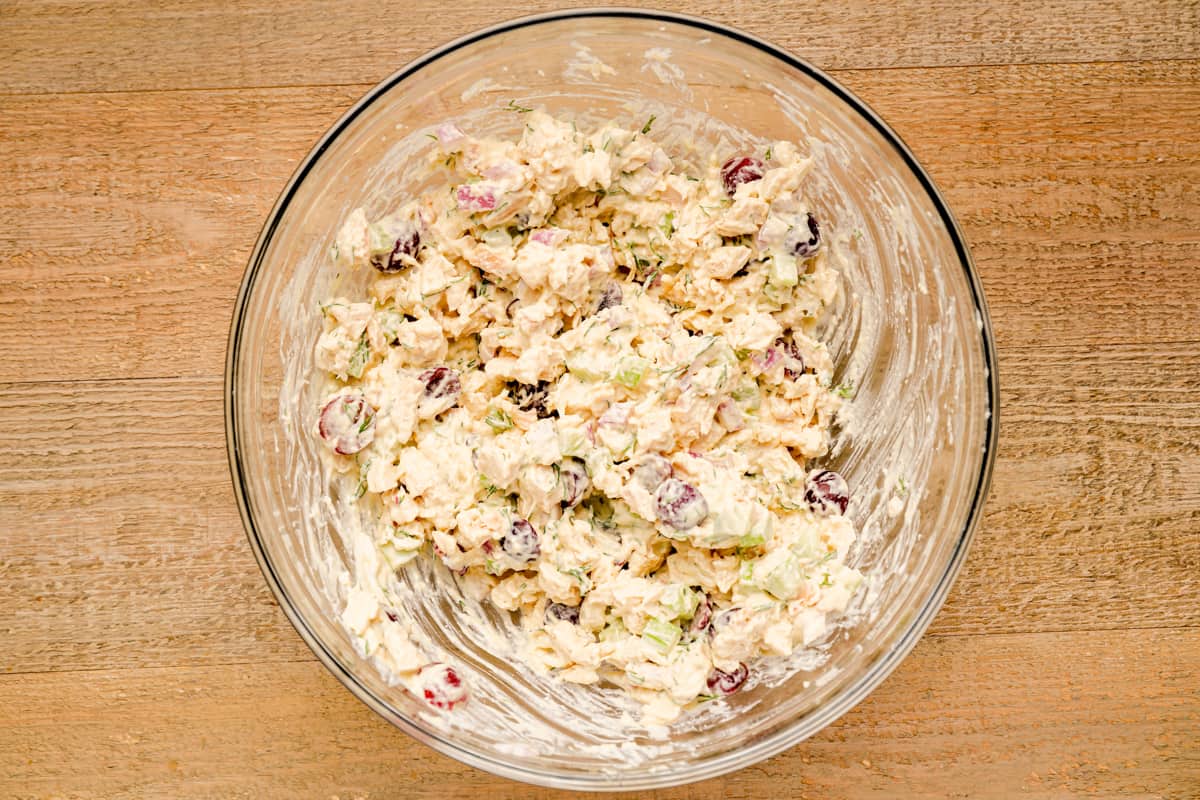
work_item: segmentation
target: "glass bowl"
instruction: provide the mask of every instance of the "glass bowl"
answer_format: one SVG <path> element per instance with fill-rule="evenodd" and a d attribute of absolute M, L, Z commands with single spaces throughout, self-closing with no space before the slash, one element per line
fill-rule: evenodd
<path fill-rule="evenodd" d="M 356 696 L 395 726 L 443 753 L 493 773 L 545 786 L 578 789 L 646 789 L 713 777 L 760 761 L 812 735 L 863 699 L 909 652 L 942 604 L 966 554 L 988 485 L 995 447 L 997 390 L 992 335 L 980 284 L 955 221 L 932 182 L 897 136 L 862 102 L 821 71 L 764 41 L 698 18 L 628 10 L 560 12 L 508 22 L 441 47 L 387 78 L 350 109 L 319 141 L 288 182 L 261 232 L 237 299 L 226 363 L 226 426 L 233 483 L 248 537 L 268 583 L 294 626 L 323 663 Z M 344 217 L 361 205 L 372 218 L 420 188 L 405 166 L 431 145 L 425 134 L 447 119 L 478 132 L 515 135 L 523 124 L 516 107 L 538 106 L 588 122 L 614 118 L 633 125 L 655 116 L 654 133 L 681 151 L 730 153 L 765 140 L 796 140 L 816 159 L 807 184 L 834 256 L 843 263 L 841 296 L 822 333 L 838 363 L 836 380 L 852 394 L 828 466 L 845 474 L 855 495 L 848 513 L 863 532 L 849 559 L 868 576 L 843 622 L 814 647 L 764 664 L 743 691 L 687 714 L 664 730 L 641 726 L 630 701 L 614 691 L 574 686 L 533 674 L 506 657 L 497 643 L 511 640 L 512 620 L 485 609 L 500 638 L 458 620 L 454 604 L 465 601 L 449 573 L 431 558 L 406 572 L 425 636 L 473 687 L 470 703 L 441 714 L 386 681 L 355 649 L 338 620 L 353 552 L 342 544 L 344 517 L 328 498 L 332 483 L 323 473 L 311 431 L 326 386 L 309 364 L 321 326 L 319 304 L 334 286 L 349 297 L 361 289 L 336 276 L 327 252 Z"/>

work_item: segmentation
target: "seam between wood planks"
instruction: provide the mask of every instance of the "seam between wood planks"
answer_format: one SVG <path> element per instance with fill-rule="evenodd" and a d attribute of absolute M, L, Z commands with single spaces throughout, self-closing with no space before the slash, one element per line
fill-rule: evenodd
<path fill-rule="evenodd" d="M 997 62 L 925 65 L 920 64 L 867 67 L 825 68 L 815 62 L 808 62 L 821 71 L 831 75 L 909 70 L 918 71 L 1020 68 L 1086 66 L 1101 66 L 1132 64 L 1161 64 L 1200 63 L 1200 59 L 1182 57 L 1178 58 L 1075 60 L 1055 61 Z M 221 92 L 314 89 L 336 89 L 361 87 L 367 91 L 394 73 L 390 72 L 381 76 L 378 81 L 352 81 L 348 82 L 182 87 L 125 89 L 101 89 L 50 91 L 0 91 L 0 97 L 38 97 L 121 94 L 155 94 L 185 92 Z M 397 71 L 401 70 L 418 59 L 412 59 L 398 66 Z"/>
<path fill-rule="evenodd" d="M 78 378 L 64 377 L 11 381 L 0 381 L 0 390 L 67 384 L 72 385 L 98 384 L 124 382 L 213 381 L 224 382 L 224 373 L 196 373 L 194 374 L 160 375 L 138 375 Z M 1134 345 L 1147 347 L 1162 346 L 1195 345 L 1200 350 L 1200 340 L 1130 340 L 1126 339 L 1073 346 L 1050 343 L 1024 345 L 1018 348 L 1022 351 L 1037 351 L 1077 347 L 1082 349 L 1099 350 L 1108 347 Z M 1026 385 L 1002 381 L 1002 388 Z"/>
<path fill-rule="evenodd" d="M 167 671 L 185 669 L 215 669 L 248 665 L 323 664 L 314 654 L 308 658 L 299 659 L 293 658 L 232 660 L 208 663 L 187 663 L 133 666 L 119 666 L 87 667 L 60 669 L 33 669 L 23 670 L 18 667 L 5 672 L 0 672 L 0 680 L 36 675 L 64 675 L 101 672 L 116 673 L 138 671 Z M 1158 625 L 1103 628 L 1067 628 L 1047 630 L 950 633 L 930 632 L 922 635 L 920 639 L 949 639 L 962 640 L 974 638 L 994 639 L 1005 637 L 1013 638 L 1095 633 L 1099 634 L 1189 631 L 1197 629 L 1200 625 L 1183 624 L 1179 625 Z M 911 652 L 904 660 L 911 658 Z"/>

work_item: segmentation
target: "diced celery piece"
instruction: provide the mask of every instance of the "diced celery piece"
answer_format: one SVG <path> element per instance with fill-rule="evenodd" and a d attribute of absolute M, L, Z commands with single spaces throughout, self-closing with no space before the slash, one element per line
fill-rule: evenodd
<path fill-rule="evenodd" d="M 513 427 L 513 421 L 509 415 L 502 409 L 491 409 L 483 421 L 497 433 L 505 431 Z"/>
<path fill-rule="evenodd" d="M 614 618 L 605 625 L 598 635 L 599 641 L 604 642 L 619 640 L 627 635 L 628 631 L 620 618 Z"/>
<path fill-rule="evenodd" d="M 774 516 L 766 509 L 760 506 L 755 506 L 751 525 L 749 529 L 739 542 L 740 547 L 747 548 L 760 546 L 770 541 L 773 537 Z"/>
<path fill-rule="evenodd" d="M 772 286 L 778 288 L 790 288 L 797 285 L 799 277 L 797 261 L 794 257 L 782 254 L 776 254 L 768 261 L 768 283 Z"/>
<path fill-rule="evenodd" d="M 504 227 L 496 227 L 484 231 L 479 238 L 485 244 L 492 247 L 511 247 L 513 242 L 513 238 Z"/>
<path fill-rule="evenodd" d="M 751 548 L 763 545 L 767 540 L 764 529 L 757 529 L 749 532 L 740 538 L 738 546 L 744 548 Z"/>
<path fill-rule="evenodd" d="M 797 541 L 792 544 L 790 550 L 799 558 L 808 561 L 815 561 L 825 556 L 827 550 L 824 544 L 817 535 L 809 534 L 800 536 Z"/>
<path fill-rule="evenodd" d="M 671 584 L 663 593 L 660 598 L 660 603 L 672 619 L 685 618 L 691 617 L 699 603 L 699 595 L 682 584 Z"/>
<path fill-rule="evenodd" d="M 622 358 L 612 379 L 630 389 L 636 388 L 641 381 L 649 365 L 646 360 L 635 356 Z"/>
<path fill-rule="evenodd" d="M 347 374 L 351 377 L 356 378 L 360 378 L 370 358 L 371 353 L 365 332 L 360 338 L 357 344 L 356 348 L 349 361 L 347 369 Z"/>
<path fill-rule="evenodd" d="M 670 651 L 678 642 L 682 635 L 681 628 L 657 617 L 652 617 L 643 628 L 642 638 L 653 646 L 660 652 L 664 654 Z"/>
<path fill-rule="evenodd" d="M 408 535 L 401 531 L 396 531 L 390 538 L 380 544 L 380 552 L 384 560 L 393 571 L 414 559 L 419 553 L 422 542 L 418 537 Z"/>
<path fill-rule="evenodd" d="M 606 374 L 597 370 L 589 361 L 587 354 L 579 351 L 566 355 L 565 364 L 568 371 L 579 380 L 585 382 L 595 382 L 603 380 Z"/>
<path fill-rule="evenodd" d="M 754 562 L 749 560 L 744 560 L 740 563 L 739 570 L 739 581 L 743 584 L 752 585 L 754 580 L 753 572 Z"/>
<path fill-rule="evenodd" d="M 384 339 L 389 343 L 393 342 L 399 337 L 400 327 L 405 321 L 403 315 L 393 310 L 388 309 L 377 312 L 375 316 L 375 321 L 378 329 Z"/>
<path fill-rule="evenodd" d="M 586 443 L 586 438 L 582 429 L 573 427 L 563 426 L 558 427 L 559 441 L 559 448 L 562 455 L 579 456 L 583 454 Z"/>
<path fill-rule="evenodd" d="M 732 398 L 739 402 L 746 411 L 757 411 L 761 405 L 761 392 L 757 384 L 753 382 L 746 382 L 734 388 L 731 393 Z"/>
<path fill-rule="evenodd" d="M 390 254 L 395 246 L 396 238 L 382 223 L 377 222 L 368 226 L 368 255 Z"/>
<path fill-rule="evenodd" d="M 749 510 L 751 505 L 742 501 L 735 501 L 722 508 L 720 512 L 713 517 L 712 535 L 707 538 L 706 545 L 717 549 L 734 546 L 747 533 L 750 526 Z"/>
<path fill-rule="evenodd" d="M 790 552 L 786 559 L 768 574 L 761 587 L 779 600 L 787 601 L 793 599 L 798 593 L 804 580 L 800 559 Z"/>

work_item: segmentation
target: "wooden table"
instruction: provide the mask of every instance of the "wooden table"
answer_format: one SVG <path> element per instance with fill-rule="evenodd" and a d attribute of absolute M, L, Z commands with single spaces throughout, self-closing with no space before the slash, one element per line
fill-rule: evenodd
<path fill-rule="evenodd" d="M 6 2 L 0 6 L 0 418 L 7 443 L 0 479 L 0 797 L 498 798 L 559 796 L 482 774 L 417 744 L 376 717 L 326 673 L 284 619 L 256 567 L 237 515 L 226 466 L 221 400 L 224 350 L 233 300 L 259 226 L 294 166 L 329 124 L 376 81 L 435 43 L 548 3 L 416 3 L 235 0 Z M 964 225 L 992 305 L 1002 378 L 1003 432 L 986 518 L 952 597 L 914 653 L 867 701 L 808 742 L 738 774 L 656 795 L 665 798 L 1200 797 L 1200 52 L 1200 5 L 1186 0 L 1040 0 L 1015 4 L 903 0 L 808 4 L 700 0 L 668 4 L 764 35 L 830 70 L 885 116 L 934 175 Z"/>

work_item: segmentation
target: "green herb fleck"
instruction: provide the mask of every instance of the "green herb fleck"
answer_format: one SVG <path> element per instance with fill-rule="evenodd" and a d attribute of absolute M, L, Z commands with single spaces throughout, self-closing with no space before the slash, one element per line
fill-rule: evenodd
<path fill-rule="evenodd" d="M 587 572 L 588 566 L 584 566 L 565 569 L 559 568 L 559 571 L 574 578 L 580 583 L 581 591 L 581 595 L 585 595 L 591 591 L 593 584 Z"/>
<path fill-rule="evenodd" d="M 853 382 L 848 382 L 838 386 L 834 391 L 835 394 L 844 399 L 851 397 L 855 389 Z"/>
<path fill-rule="evenodd" d="M 765 160 L 770 161 L 772 158 L 772 149 L 769 145 L 765 153 Z"/>
<path fill-rule="evenodd" d="M 514 101 L 510 99 L 504 109 L 505 110 L 513 111 L 517 113 L 529 113 L 533 111 L 534 108 L 517 105 Z"/>
<path fill-rule="evenodd" d="M 481 486 L 487 493 L 484 499 L 490 499 L 495 494 L 500 491 L 498 487 L 491 482 L 483 473 L 479 473 L 479 481 Z"/>
<path fill-rule="evenodd" d="M 511 429 L 514 423 L 510 416 L 502 409 L 494 409 L 484 417 L 484 422 L 489 425 L 492 429 L 498 433 Z"/>
<path fill-rule="evenodd" d="M 674 222 L 675 220 L 675 211 L 669 211 L 664 217 L 660 227 L 663 232 L 665 237 L 669 238 L 672 236 L 676 229 Z"/>
<path fill-rule="evenodd" d="M 370 349 L 365 332 L 360 338 L 358 342 L 355 350 L 350 359 L 347 370 L 349 376 L 355 378 L 360 378 L 370 358 Z"/>
<path fill-rule="evenodd" d="M 641 134 L 647 134 L 650 132 L 652 124 L 656 119 L 656 115 L 651 115 L 647 121 L 641 129 Z"/>

